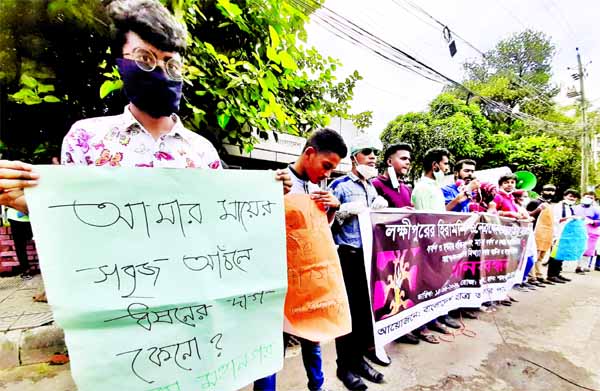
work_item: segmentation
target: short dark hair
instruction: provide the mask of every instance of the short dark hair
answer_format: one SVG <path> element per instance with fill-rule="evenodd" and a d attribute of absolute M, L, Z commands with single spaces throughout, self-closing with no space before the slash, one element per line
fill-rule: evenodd
<path fill-rule="evenodd" d="M 462 159 L 455 163 L 454 170 L 455 173 L 457 173 L 462 169 L 464 165 L 471 165 L 476 166 L 476 162 L 474 160 L 470 159 Z"/>
<path fill-rule="evenodd" d="M 425 173 L 431 170 L 434 163 L 442 161 L 444 156 L 449 158 L 450 154 L 448 150 L 444 148 L 439 147 L 435 147 L 430 149 L 426 151 L 423 157 L 422 162 Z"/>
<path fill-rule="evenodd" d="M 114 58 L 121 57 L 123 45 L 126 41 L 126 34 L 131 31 L 137 34 L 145 41 L 151 44 L 161 51 L 177 52 L 183 54 L 187 46 L 186 38 L 187 34 L 186 28 L 157 0 L 114 0 L 107 5 L 107 12 L 113 23 L 111 27 L 113 38 L 111 52 Z"/>
<path fill-rule="evenodd" d="M 514 198 L 520 198 L 524 197 L 528 194 L 527 191 L 520 189 L 521 190 L 516 190 L 512 193 Z"/>
<path fill-rule="evenodd" d="M 596 197 L 596 196 L 595 192 L 591 191 L 587 191 L 589 192 L 586 192 L 582 195 L 584 196 L 589 195 L 594 197 L 595 199 Z"/>
<path fill-rule="evenodd" d="M 563 196 L 566 196 L 570 194 L 578 198 L 580 198 L 580 194 L 577 190 L 572 188 L 568 188 L 568 189 L 564 191 Z"/>
<path fill-rule="evenodd" d="M 396 144 L 389 145 L 385 151 L 384 154 L 383 160 L 385 161 L 394 154 L 398 151 L 402 150 L 410 152 L 412 152 L 412 147 L 410 144 L 406 143 L 394 143 Z"/>
<path fill-rule="evenodd" d="M 517 179 L 516 175 L 511 173 L 512 174 L 507 174 L 500 177 L 498 181 L 499 186 L 511 179 L 517 181 Z"/>
<path fill-rule="evenodd" d="M 303 153 L 308 147 L 312 147 L 319 153 L 324 153 L 329 152 L 337 154 L 342 159 L 347 156 L 348 150 L 346 145 L 341 135 L 336 131 L 330 128 L 321 128 L 321 129 L 314 131 L 307 140 L 303 149 Z"/>

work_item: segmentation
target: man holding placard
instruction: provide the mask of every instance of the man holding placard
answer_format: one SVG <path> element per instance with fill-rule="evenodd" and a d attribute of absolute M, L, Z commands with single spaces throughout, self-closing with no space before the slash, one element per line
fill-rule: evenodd
<path fill-rule="evenodd" d="M 63 164 L 81 166 L 221 169 L 221 162 L 217 152 L 210 142 L 201 136 L 185 128 L 177 114 L 182 93 L 183 69 L 182 54 L 186 47 L 187 31 L 165 7 L 155 0 L 118 0 L 110 3 L 107 9 L 113 22 L 114 44 L 112 49 L 129 103 L 122 114 L 81 120 L 74 124 L 64 139 L 61 158 Z M 23 188 L 36 186 L 40 177 L 31 165 L 16 161 L 0 161 L 0 204 L 7 205 L 27 214 L 29 209 Z M 206 317 L 208 305 L 169 308 L 159 313 L 142 303 L 132 303 L 127 309 L 130 318 L 138 319 L 137 325 L 149 331 L 152 325 L 150 315 L 155 316 L 158 323 L 175 317 L 183 327 L 194 327 L 190 319 Z M 152 274 L 156 287 L 159 266 L 147 262 L 139 265 L 129 265 L 109 273 L 102 265 L 98 270 L 105 274 L 104 282 L 121 272 L 123 278 L 139 279 Z M 187 365 L 176 361 L 184 349 L 190 348 L 190 354 L 184 353 L 183 359 L 190 359 L 194 339 L 171 345 L 151 348 L 150 362 L 160 367 L 161 360 L 165 360 L 167 350 L 172 348 L 177 366 L 187 372 Z M 151 235 L 147 224 L 169 222 L 169 210 L 175 216 L 174 203 L 153 205 L 162 217 L 157 221 L 146 219 L 147 241 Z M 185 224 L 201 224 L 203 217 L 197 214 L 200 204 L 177 204 L 188 209 Z M 223 200 L 224 213 L 220 219 L 232 220 L 245 230 L 240 213 L 227 210 Z M 229 254 L 220 250 L 217 243 L 212 243 L 224 257 L 224 270 L 241 269 L 241 264 L 233 264 Z M 284 171 L 278 171 L 275 178 L 284 184 L 284 194 L 291 188 L 290 176 Z M 204 270 L 185 263 L 197 261 L 202 257 L 184 256 L 178 267 L 186 266 L 194 272 Z M 222 334 L 216 334 L 210 341 L 216 355 L 221 356 Z M 70 207 L 80 221 L 89 226 L 106 227 L 90 223 L 89 216 L 76 215 L 81 207 L 74 204 Z M 244 299 L 263 302 L 264 296 L 271 292 L 262 292 L 252 295 L 244 295 Z M 136 372 L 134 366 L 141 349 L 132 360 L 132 372 L 142 381 L 153 382 Z M 265 219 L 269 218 L 272 202 L 262 206 Z M 88 268 L 74 271 L 82 276 L 91 274 L 93 270 Z M 251 258 L 238 250 L 236 262 Z M 122 179 L 126 174 L 116 170 L 109 172 Z M 142 203 L 138 204 L 145 214 L 150 206 Z M 121 298 L 134 298 L 135 284 L 132 291 Z M 103 210 L 109 204 L 99 203 L 96 210 Z M 63 205 L 56 205 L 54 211 L 67 210 Z M 237 297 L 230 300 L 240 307 L 242 303 Z M 131 352 L 123 352 L 121 357 L 128 359 Z M 105 322 L 119 321 L 123 317 L 105 320 Z M 168 179 L 164 171 L 157 178 Z M 129 221 L 119 215 L 118 222 Z M 189 310 L 190 314 L 182 315 L 182 309 Z M 154 259 L 157 265 L 165 259 Z M 103 305 L 90 300 L 90 305 Z M 134 205 L 125 205 L 132 212 Z M 146 194 L 150 199 L 157 194 Z M 185 236 L 182 220 L 181 232 Z M 154 184 L 155 191 L 161 184 Z M 116 262 L 112 257 L 108 262 Z M 154 183 L 149 181 L 144 186 Z"/>

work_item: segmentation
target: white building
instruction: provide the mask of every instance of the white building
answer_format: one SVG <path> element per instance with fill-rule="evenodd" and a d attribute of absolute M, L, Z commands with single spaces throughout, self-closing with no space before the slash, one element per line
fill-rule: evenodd
<path fill-rule="evenodd" d="M 301 153 L 306 141 L 304 138 L 283 133 L 277 133 L 277 141 L 273 134 L 269 132 L 269 139 L 261 141 L 255 145 L 253 150 L 249 153 L 241 152 L 239 147 L 225 144 L 224 147 L 229 156 L 225 159 L 227 164 L 231 165 L 231 168 L 256 169 L 265 169 L 284 168 L 289 164 L 294 162 Z M 328 127 L 340 132 L 349 147 L 351 141 L 362 132 L 349 121 L 338 118 L 334 118 Z M 338 166 L 336 170 L 338 174 L 348 172 L 352 167 L 348 156 Z"/>

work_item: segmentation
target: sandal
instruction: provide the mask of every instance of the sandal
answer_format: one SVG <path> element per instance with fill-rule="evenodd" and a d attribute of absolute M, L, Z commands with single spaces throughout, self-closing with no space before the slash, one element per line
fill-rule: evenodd
<path fill-rule="evenodd" d="M 507 300 L 502 300 L 499 302 L 501 305 L 508 306 L 512 306 L 512 302 L 510 300 L 506 299 Z"/>
<path fill-rule="evenodd" d="M 436 336 L 430 333 L 426 333 L 422 332 L 418 334 L 417 333 L 417 337 L 422 340 L 429 343 L 434 344 L 439 344 L 440 342 Z"/>

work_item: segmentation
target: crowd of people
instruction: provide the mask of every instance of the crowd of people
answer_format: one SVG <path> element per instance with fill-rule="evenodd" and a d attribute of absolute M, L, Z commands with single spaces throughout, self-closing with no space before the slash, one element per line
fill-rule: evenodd
<path fill-rule="evenodd" d="M 585 193 L 578 205 L 579 193 L 572 189 L 565 190 L 562 201 L 553 204 L 556 188 L 549 184 L 544 186 L 539 198 L 529 201 L 528 192 L 515 189 L 516 177 L 512 174 L 502 176 L 496 185 L 476 178 L 476 162 L 468 158 L 454 163 L 454 179 L 449 185 L 444 181 L 450 170 L 450 153 L 444 147 L 427 150 L 422 160 L 423 174 L 412 189 L 404 182 L 411 167 L 412 145 L 397 142 L 384 149 L 379 140 L 355 139 L 349 147 L 336 131 L 324 127 L 310 135 L 298 159 L 287 168 L 276 173 L 276 179 L 282 182 L 283 192 L 309 195 L 320 207 L 331 225 L 331 235 L 337 247 L 352 320 L 352 332 L 336 338 L 337 377 L 350 390 L 367 390 L 365 381 L 382 383 L 385 376 L 370 364 L 391 365 L 390 357 L 381 358 L 375 355 L 371 309 L 358 216 L 367 209 L 400 208 L 438 212 L 491 213 L 510 218 L 529 220 L 535 225 L 535 250 L 529 257 L 524 281 L 516 288 L 528 291 L 554 284 L 563 284 L 569 281 L 561 272 L 563 260 L 552 253 L 566 223 L 572 220 L 583 220 L 587 227 L 588 242 L 584 256 L 579 262 L 576 272 L 584 274 L 594 268 L 600 271 L 600 261 L 596 256 L 596 244 L 600 231 L 600 212 L 593 193 Z M 130 102 L 122 114 L 82 120 L 75 123 L 64 139 L 61 162 L 66 165 L 102 165 L 108 162 L 117 162 L 119 166 L 221 169 L 221 161 L 215 148 L 203 137 L 186 129 L 176 113 L 181 98 L 182 76 L 182 55 L 186 45 L 186 31 L 159 2 L 148 0 L 118 0 L 110 3 L 109 10 L 115 25 L 116 61 Z M 37 185 L 39 178 L 33 166 L 21 162 L 2 160 L 0 164 L 0 202 L 26 216 L 28 210 L 23 188 Z M 399 338 L 396 342 L 417 344 L 421 341 L 438 345 L 440 341 L 433 332 L 448 334 L 461 326 L 457 319 L 478 317 L 479 308 L 463 308 L 438 318 Z M 299 338 L 309 391 L 324 390 L 321 348 L 319 342 Z M 328 188 L 321 187 L 348 153 L 352 162 L 352 171 L 333 180 Z M 255 390 L 276 390 L 276 376 L 272 375 L 255 381 Z M 548 263 L 547 276 L 543 275 L 542 263 Z M 509 306 L 513 302 L 508 298 L 500 303 Z"/>

